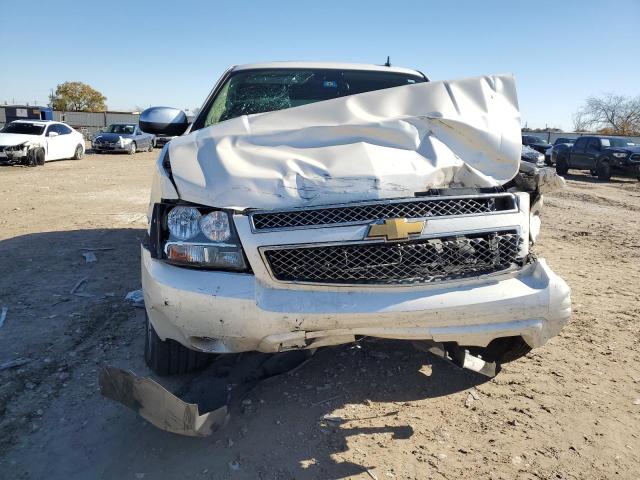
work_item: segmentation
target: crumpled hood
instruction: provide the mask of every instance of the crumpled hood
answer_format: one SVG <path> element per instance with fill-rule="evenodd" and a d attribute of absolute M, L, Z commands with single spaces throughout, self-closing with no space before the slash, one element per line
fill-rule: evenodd
<path fill-rule="evenodd" d="M 25 142 L 37 143 L 40 144 L 41 142 L 41 137 L 34 135 L 30 135 L 10 133 L 0 133 L 0 146 L 13 146 L 21 144 Z"/>
<path fill-rule="evenodd" d="M 520 119 L 514 81 L 512 76 L 486 76 L 459 80 L 424 83 L 359 94 L 278 111 L 235 118 L 174 139 L 169 145 L 172 174 L 182 200 L 223 208 L 285 208 L 391 198 L 411 197 L 430 188 L 455 187 L 488 187 L 501 185 L 516 176 L 521 154 Z"/>

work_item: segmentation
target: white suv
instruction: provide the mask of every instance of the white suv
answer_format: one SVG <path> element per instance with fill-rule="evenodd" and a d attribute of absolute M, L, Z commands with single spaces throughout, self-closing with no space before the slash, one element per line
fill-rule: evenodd
<path fill-rule="evenodd" d="M 149 212 L 149 237 L 142 249 L 142 279 L 147 317 L 146 361 L 158 374 L 183 373 L 203 367 L 212 354 L 255 350 L 273 352 L 348 343 L 362 336 L 439 342 L 448 352 L 464 351 L 489 362 L 512 361 L 556 335 L 571 315 L 570 289 L 530 248 L 538 235 L 543 186 L 551 174 L 530 166 L 520 167 L 520 120 L 512 77 L 492 76 L 447 82 L 431 82 L 419 71 L 385 66 L 288 62 L 238 66 L 226 71 L 189 127 L 184 112 L 166 107 L 151 108 L 141 115 L 140 128 L 153 134 L 180 135 L 163 148 L 156 166 Z"/>

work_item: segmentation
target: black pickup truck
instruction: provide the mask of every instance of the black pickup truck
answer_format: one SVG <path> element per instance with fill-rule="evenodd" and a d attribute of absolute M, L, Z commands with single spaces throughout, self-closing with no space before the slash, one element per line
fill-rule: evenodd
<path fill-rule="evenodd" d="M 640 179 L 640 147 L 628 139 L 620 137 L 598 136 L 582 136 L 572 145 L 565 144 L 554 146 L 554 153 L 556 157 L 556 169 L 558 174 L 565 175 L 570 169 L 587 170 L 604 182 L 611 178 L 612 174 L 616 174 Z"/>

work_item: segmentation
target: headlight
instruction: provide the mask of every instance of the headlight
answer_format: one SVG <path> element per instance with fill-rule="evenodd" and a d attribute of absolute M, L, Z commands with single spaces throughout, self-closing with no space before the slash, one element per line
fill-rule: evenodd
<path fill-rule="evenodd" d="M 212 211 L 210 207 L 176 206 L 165 204 L 156 204 L 152 221 L 152 232 L 158 228 L 160 232 L 152 233 L 151 237 L 160 248 L 150 248 L 159 255 L 155 258 L 165 258 L 170 263 L 178 265 L 223 270 L 248 271 L 243 251 L 228 212 L 217 210 Z"/>
<path fill-rule="evenodd" d="M 215 211 L 204 216 L 199 219 L 199 226 L 202 232 L 209 240 L 216 241 L 225 241 L 230 238 L 231 234 L 228 216 L 225 212 Z"/>
<path fill-rule="evenodd" d="M 612 155 L 617 158 L 625 158 L 627 155 L 627 153 L 618 152 L 614 152 Z"/>
<path fill-rule="evenodd" d="M 5 151 L 18 152 L 23 150 L 26 146 L 27 141 L 23 143 L 18 145 L 13 146 L 5 147 Z"/>
<path fill-rule="evenodd" d="M 133 139 L 127 138 L 122 138 L 121 136 L 120 141 L 120 143 L 123 145 L 127 145 L 131 144 L 132 140 Z"/>
<path fill-rule="evenodd" d="M 201 215 L 197 209 L 192 207 L 174 207 L 168 215 L 167 225 L 171 234 L 175 239 L 183 241 L 188 240 L 196 236 L 200 231 L 199 222 Z"/>

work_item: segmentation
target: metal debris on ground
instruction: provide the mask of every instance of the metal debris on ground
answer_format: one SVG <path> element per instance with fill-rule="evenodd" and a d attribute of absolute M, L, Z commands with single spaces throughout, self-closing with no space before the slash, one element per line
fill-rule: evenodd
<path fill-rule="evenodd" d="M 344 419 L 338 416 L 334 416 L 326 414 L 321 418 L 325 421 L 331 423 L 339 424 L 344 422 Z"/>
<path fill-rule="evenodd" d="M 140 308 L 144 308 L 144 298 L 143 291 L 140 289 L 138 290 L 131 291 L 126 295 L 125 300 L 126 300 L 132 301 L 131 302 L 134 307 Z"/>
<path fill-rule="evenodd" d="M 78 281 L 70 291 L 70 294 L 75 294 L 76 292 L 80 287 L 82 285 L 87 281 L 89 277 L 87 276 L 85 276 Z"/>
<path fill-rule="evenodd" d="M 375 474 L 375 473 L 371 471 L 371 470 L 367 468 L 366 471 L 369 476 L 374 480 L 378 480 L 378 478 Z"/>

